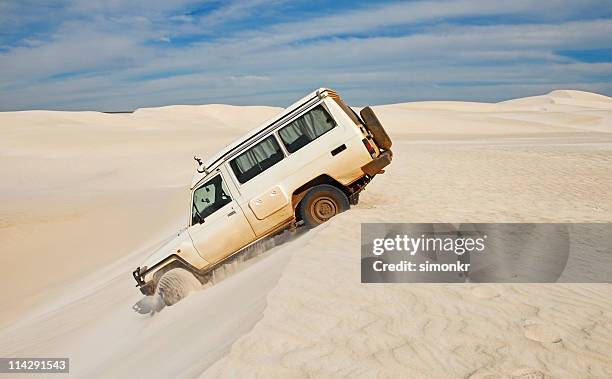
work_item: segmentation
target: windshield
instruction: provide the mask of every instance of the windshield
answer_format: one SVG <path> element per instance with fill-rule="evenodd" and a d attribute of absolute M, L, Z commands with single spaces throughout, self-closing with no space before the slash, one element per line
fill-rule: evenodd
<path fill-rule="evenodd" d="M 195 190 L 193 195 L 192 214 L 192 225 L 194 224 L 201 223 L 207 217 L 232 201 L 228 190 L 223 182 L 222 176 L 219 174 Z"/>

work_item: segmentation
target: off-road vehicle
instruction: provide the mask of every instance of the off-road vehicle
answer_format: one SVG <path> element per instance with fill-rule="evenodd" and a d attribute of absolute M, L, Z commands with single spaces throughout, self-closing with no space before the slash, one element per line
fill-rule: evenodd
<path fill-rule="evenodd" d="M 206 282 L 213 270 L 235 254 L 264 238 L 301 224 L 311 228 L 323 223 L 357 203 L 361 192 L 375 175 L 382 173 L 392 159 L 391 140 L 370 107 L 363 108 L 359 115 L 342 101 L 334 90 L 321 88 L 298 101 L 278 115 L 233 143 L 205 162 L 196 157 L 199 165 L 192 181 L 189 203 L 191 211 L 184 230 L 173 240 L 159 248 L 144 264 L 132 272 L 142 294 L 153 295 L 157 291 L 166 305 L 170 305 L 180 299 L 180 291 L 172 287 L 180 271 L 185 270 L 202 282 Z"/>

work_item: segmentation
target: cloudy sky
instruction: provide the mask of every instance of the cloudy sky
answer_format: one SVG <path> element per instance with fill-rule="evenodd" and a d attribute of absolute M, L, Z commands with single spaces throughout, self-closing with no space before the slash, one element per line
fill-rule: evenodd
<path fill-rule="evenodd" d="M 559 88 L 579 89 L 612 95 L 612 0 L 508 0 L 372 2 L 316 0 L 298 1 L 268 0 L 219 1 L 169 0 L 0 0 L 0 110 L 45 109 L 123 111 L 145 106 L 212 103 L 285 105 L 320 86 L 336 88 L 351 104 L 362 105 L 433 99 L 452 99 L 492 101 L 543 93 Z"/>

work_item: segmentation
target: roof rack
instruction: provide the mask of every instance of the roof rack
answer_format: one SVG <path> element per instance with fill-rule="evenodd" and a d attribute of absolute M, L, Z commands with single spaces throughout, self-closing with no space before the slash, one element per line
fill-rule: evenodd
<path fill-rule="evenodd" d="M 222 161 L 226 160 L 228 157 L 232 156 L 247 145 L 253 142 L 263 135 L 276 128 L 288 118 L 308 105 L 314 100 L 322 99 L 329 93 L 331 97 L 335 96 L 337 99 L 338 95 L 333 91 L 322 88 L 313 93 L 313 96 L 308 97 L 306 100 L 301 102 L 297 107 L 289 112 L 282 114 L 279 118 L 274 120 L 265 127 L 253 135 L 233 147 L 208 165 L 207 168 L 212 168 Z"/>

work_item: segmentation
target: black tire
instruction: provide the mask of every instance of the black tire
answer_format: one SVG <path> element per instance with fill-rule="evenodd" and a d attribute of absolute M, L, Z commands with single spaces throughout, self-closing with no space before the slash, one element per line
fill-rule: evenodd
<path fill-rule="evenodd" d="M 350 207 L 348 197 L 339 189 L 331 185 L 323 184 L 311 188 L 302 200 L 298 211 L 300 217 L 308 228 L 313 228 L 327 221 L 334 216 L 349 209 Z"/>
<path fill-rule="evenodd" d="M 360 112 L 361 117 L 364 121 L 368 130 L 372 133 L 373 138 L 378 147 L 388 151 L 392 147 L 392 142 L 389 136 L 378 119 L 373 110 L 369 106 L 364 108 Z"/>
<path fill-rule="evenodd" d="M 198 288 L 200 284 L 197 278 L 193 274 L 186 270 L 179 268 L 173 268 L 162 275 L 157 284 L 157 293 L 166 306 L 172 306 L 187 296 L 192 291 Z"/>

